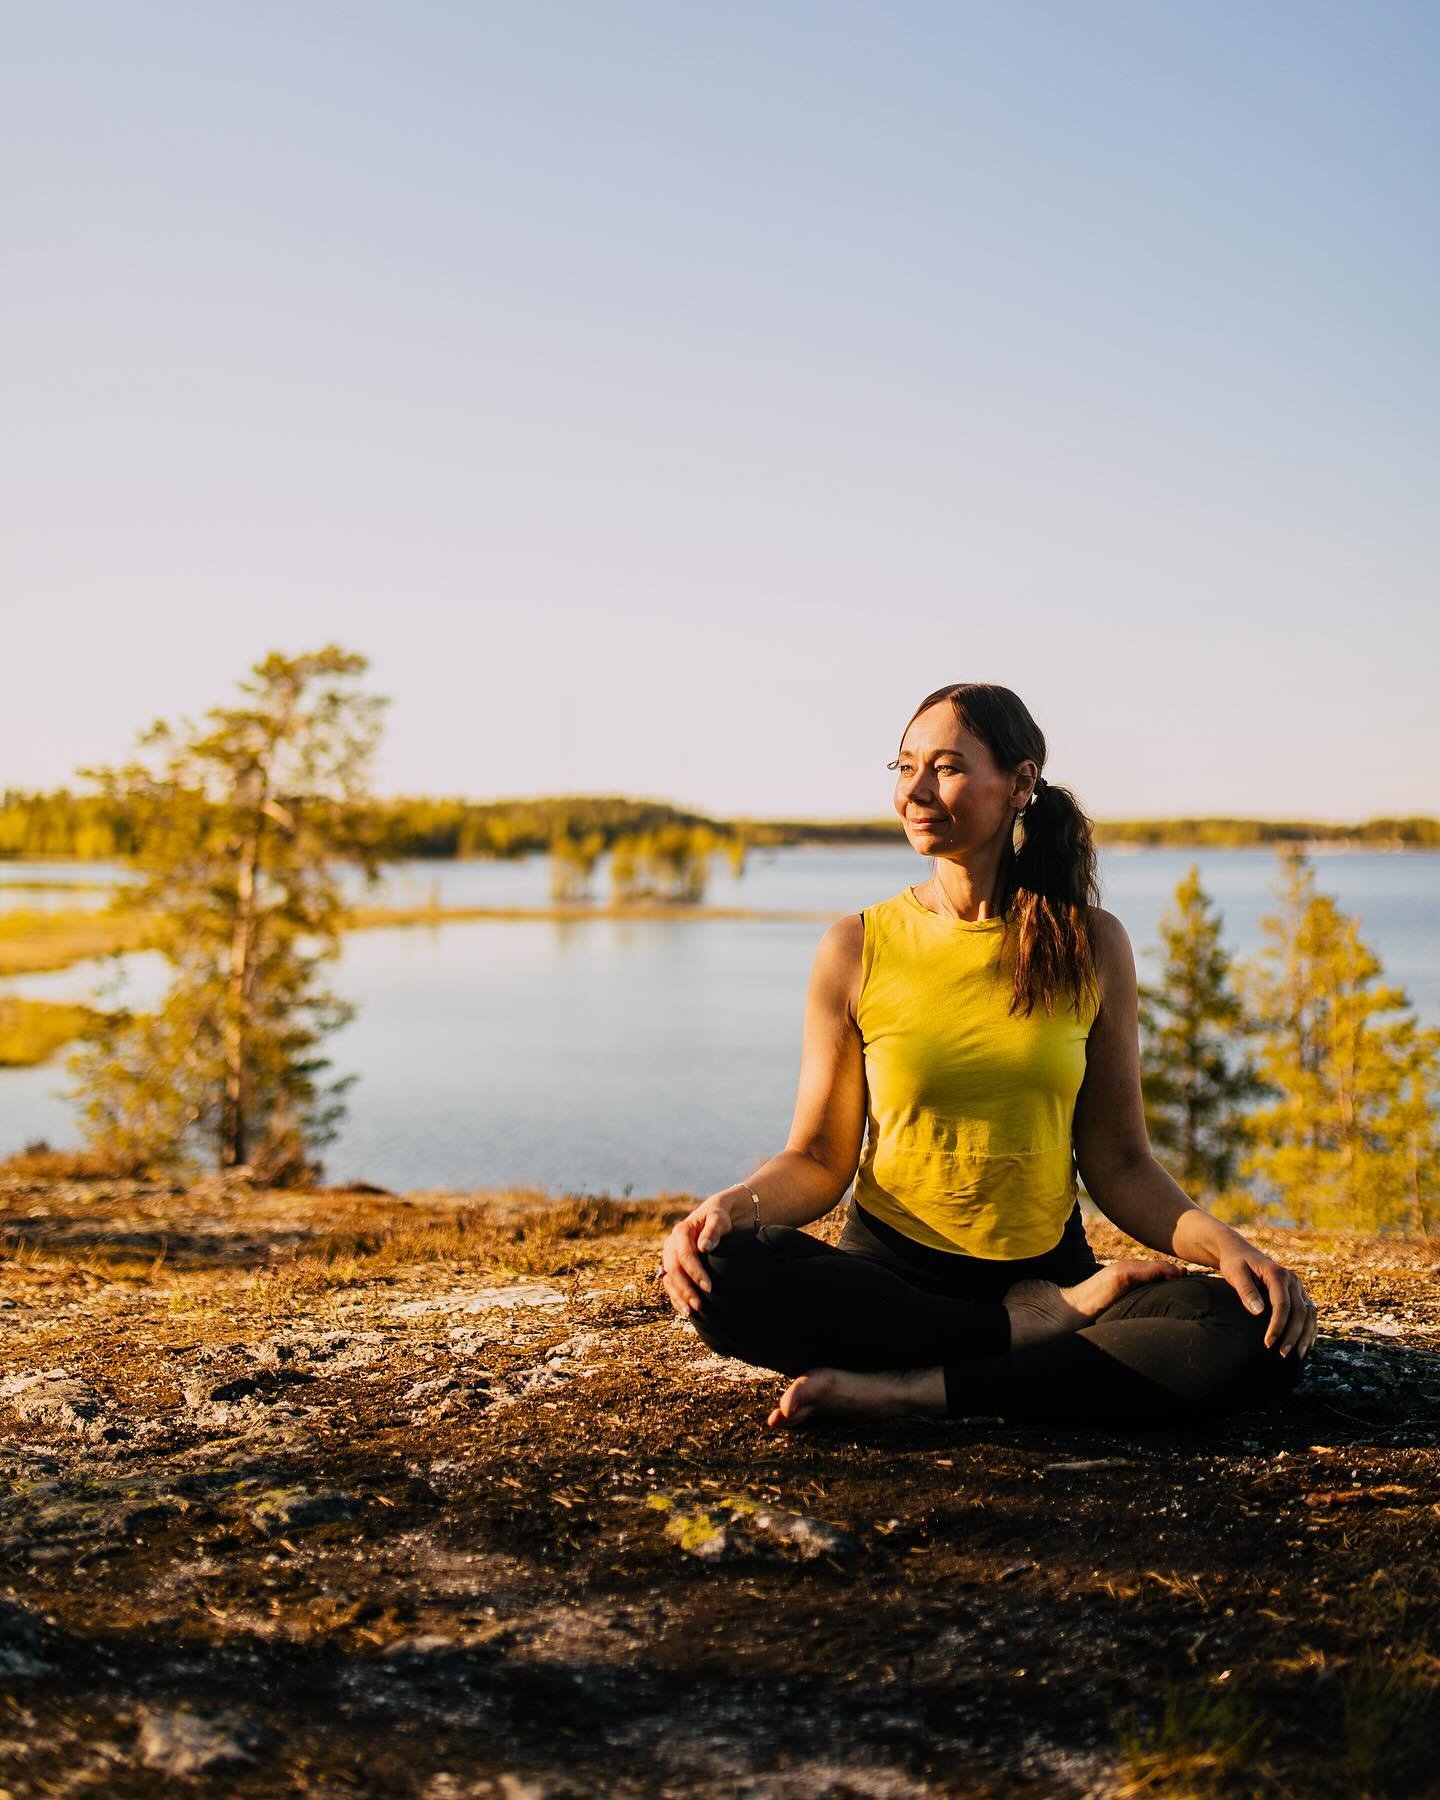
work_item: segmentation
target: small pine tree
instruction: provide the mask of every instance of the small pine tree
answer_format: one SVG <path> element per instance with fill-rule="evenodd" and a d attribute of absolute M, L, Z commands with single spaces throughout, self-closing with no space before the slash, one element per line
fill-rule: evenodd
<path fill-rule="evenodd" d="M 140 880 L 122 890 L 119 905 L 165 921 L 165 949 L 175 971 L 172 986 L 156 1013 L 116 1015 L 99 1037 L 69 1060 L 86 1135 L 101 1157 L 124 1166 L 191 1173 L 199 1157 L 224 1169 L 244 1166 L 276 1186 L 304 1182 L 321 1172 L 313 1151 L 334 1136 L 349 1078 L 322 1088 L 317 1078 L 329 1063 L 315 1052 L 323 1036 L 352 1017 L 354 1009 L 320 985 L 321 966 L 338 955 L 345 907 L 335 865 L 357 862 L 371 882 L 380 874 L 376 829 L 364 781 L 385 700 L 352 692 L 345 684 L 368 667 L 365 658 L 332 646 L 294 659 L 271 653 L 240 686 L 246 703 L 209 711 L 209 727 L 158 722 L 139 739 L 144 756 L 122 767 L 85 770 L 134 823 Z"/>
<path fill-rule="evenodd" d="M 554 831 L 551 837 L 549 851 L 549 888 L 551 899 L 560 902 L 571 901 L 583 897 L 586 884 L 586 873 L 578 844 L 566 827 L 562 826 Z"/>
<path fill-rule="evenodd" d="M 1234 1208 L 1231 1192 L 1245 1140 L 1244 1109 L 1266 1091 L 1253 1062 L 1243 1054 L 1244 1005 L 1231 983 L 1231 959 L 1221 942 L 1222 920 L 1201 885 L 1198 866 L 1192 866 L 1175 891 L 1173 906 L 1159 921 L 1165 962 L 1157 985 L 1141 987 L 1142 1089 L 1150 1141 L 1187 1193 Z"/>
<path fill-rule="evenodd" d="M 717 839 L 707 828 L 673 824 L 661 827 L 654 835 L 650 867 L 658 896 L 668 901 L 695 905 L 703 900 L 708 879 L 710 858 Z"/>
<path fill-rule="evenodd" d="M 1383 1155 L 1370 1161 L 1369 1173 L 1377 1214 L 1418 1238 L 1440 1233 L 1440 1131 L 1436 1115 L 1436 1096 L 1440 1094 L 1440 1030 L 1420 1027 L 1413 1015 L 1397 1021 L 1391 1028 L 1388 1048 L 1393 1084 L 1393 1099 L 1384 1122 Z"/>
<path fill-rule="evenodd" d="M 635 837 L 628 833 L 616 836 L 611 846 L 610 873 L 613 900 L 619 905 L 635 899 L 640 886 L 641 872 Z"/>
<path fill-rule="evenodd" d="M 1440 1086 L 1440 1031 L 1418 1027 L 1404 989 L 1375 985 L 1383 965 L 1360 938 L 1357 923 L 1315 888 L 1313 872 L 1301 851 L 1283 852 L 1279 913 L 1261 920 L 1270 942 L 1244 973 L 1252 1011 L 1264 1033 L 1261 1071 L 1279 1098 L 1247 1120 L 1252 1147 L 1244 1169 L 1271 1185 L 1297 1224 L 1378 1233 L 1429 1228 L 1440 1167 L 1440 1132 L 1435 1109 Z"/>
<path fill-rule="evenodd" d="M 575 838 L 563 824 L 552 836 L 550 848 L 550 891 L 552 899 L 562 902 L 588 901 L 594 868 L 604 848 L 604 833 L 592 830 L 582 838 Z"/>

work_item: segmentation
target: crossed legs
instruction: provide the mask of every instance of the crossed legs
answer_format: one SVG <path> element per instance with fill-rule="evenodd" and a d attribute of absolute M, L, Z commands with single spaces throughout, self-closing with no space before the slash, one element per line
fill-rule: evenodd
<path fill-rule="evenodd" d="M 731 1232 L 703 1256 L 713 1285 L 692 1321 L 699 1336 L 715 1351 L 796 1376 L 769 1420 L 793 1425 L 814 1412 L 894 1413 L 917 1410 L 956 1416 L 998 1414 L 1010 1420 L 1104 1425 L 1185 1424 L 1243 1405 L 1264 1404 L 1292 1386 L 1299 1366 L 1263 1346 L 1269 1313 L 1249 1314 L 1229 1284 L 1209 1274 L 1125 1281 L 1120 1264 L 1067 1292 L 1095 1309 L 1089 1319 L 1061 1307 L 1051 1335 L 1039 1335 L 1012 1301 L 932 1291 L 872 1257 L 837 1248 L 789 1226 Z"/>

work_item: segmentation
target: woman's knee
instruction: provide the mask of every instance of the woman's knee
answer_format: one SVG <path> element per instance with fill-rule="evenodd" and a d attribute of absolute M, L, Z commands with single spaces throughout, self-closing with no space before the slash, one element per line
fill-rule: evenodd
<path fill-rule="evenodd" d="M 753 1287 L 757 1256 L 763 1254 L 753 1231 L 731 1231 L 710 1249 L 696 1252 L 710 1282 L 709 1290 L 702 1290 L 700 1313 L 714 1312 Z"/>
<path fill-rule="evenodd" d="M 1194 1278 L 1204 1285 L 1194 1317 L 1206 1327 L 1215 1347 L 1213 1400 L 1224 1411 L 1279 1401 L 1293 1388 L 1301 1370 L 1293 1353 L 1283 1357 L 1276 1347 L 1265 1344 L 1273 1316 L 1270 1296 L 1262 1291 L 1260 1310 L 1253 1310 L 1233 1286 L 1217 1275 Z"/>
<path fill-rule="evenodd" d="M 1101 1316 L 1105 1319 L 1136 1318 L 1173 1318 L 1211 1325 L 1262 1344 L 1270 1319 L 1269 1298 L 1264 1298 L 1261 1312 L 1251 1312 L 1232 1285 L 1219 1275 L 1199 1273 L 1145 1283 L 1127 1291 Z"/>
<path fill-rule="evenodd" d="M 796 1227 L 785 1225 L 763 1224 L 757 1228 L 749 1225 L 733 1228 L 725 1233 L 711 1250 L 700 1254 L 728 1259 L 749 1260 L 758 1257 L 778 1258 L 790 1260 L 838 1254 L 833 1246 Z"/>
<path fill-rule="evenodd" d="M 737 1346 L 751 1334 L 747 1329 L 756 1316 L 774 1257 L 770 1249 L 752 1228 L 726 1233 L 713 1248 L 697 1252 L 709 1280 L 709 1289 L 701 1288 L 698 1308 L 688 1316 L 698 1335 L 712 1349 L 722 1355 L 744 1355 Z"/>
<path fill-rule="evenodd" d="M 1272 1325 L 1273 1309 L 1269 1294 L 1262 1291 L 1260 1310 L 1254 1311 L 1228 1283 L 1218 1282 L 1228 1297 L 1215 1303 L 1227 1331 L 1248 1345 L 1250 1354 L 1222 1396 L 1227 1405 L 1266 1404 L 1283 1399 L 1295 1386 L 1302 1371 L 1302 1364 L 1293 1349 L 1283 1356 L 1276 1343 L 1267 1345 L 1266 1339 Z"/>
<path fill-rule="evenodd" d="M 725 1313 L 703 1304 L 701 1309 L 690 1316 L 690 1322 L 699 1338 L 714 1354 L 785 1373 L 802 1373 L 814 1360 L 797 1355 L 792 1345 L 781 1339 L 758 1318 L 738 1312 Z"/>
<path fill-rule="evenodd" d="M 705 1302 L 723 1307 L 734 1300 L 744 1304 L 757 1297 L 773 1293 L 777 1281 L 783 1282 L 788 1266 L 818 1251 L 837 1255 L 830 1247 L 793 1227 L 769 1225 L 728 1231 L 711 1249 L 697 1252 L 711 1281 L 711 1291 L 702 1297 Z"/>
<path fill-rule="evenodd" d="M 1259 1308 L 1254 1310 L 1229 1282 L 1218 1276 L 1200 1276 L 1192 1278 L 1196 1284 L 1196 1311 L 1191 1315 L 1243 1340 L 1257 1353 L 1263 1353 L 1280 1365 L 1288 1365 L 1293 1359 L 1280 1357 L 1277 1350 L 1267 1350 L 1265 1341 L 1272 1322 L 1273 1310 L 1269 1295 L 1262 1288 Z"/>
<path fill-rule="evenodd" d="M 1272 1318 L 1268 1295 L 1255 1313 L 1227 1281 L 1216 1275 L 1196 1274 L 1148 1284 L 1130 1291 L 1103 1314 L 1100 1324 L 1122 1326 L 1121 1321 L 1148 1321 L 1150 1331 L 1141 1335 L 1142 1352 L 1159 1379 L 1185 1393 L 1197 1405 L 1230 1410 L 1248 1403 L 1261 1404 L 1283 1395 L 1293 1385 L 1299 1371 L 1264 1342 Z M 1108 1334 L 1100 1329 L 1092 1334 L 1099 1340 Z"/>
<path fill-rule="evenodd" d="M 698 1337 L 712 1352 L 724 1356 L 736 1356 L 740 1354 L 740 1343 L 731 1333 L 726 1331 L 713 1310 L 709 1310 L 702 1304 L 701 1309 L 689 1316 L 689 1322 Z"/>
<path fill-rule="evenodd" d="M 698 1253 L 712 1284 L 700 1294 L 700 1306 L 688 1316 L 699 1338 L 715 1353 L 786 1373 L 798 1373 L 815 1364 L 815 1357 L 806 1353 L 804 1324 L 809 1314 L 801 1296 L 792 1291 L 795 1263 L 815 1255 L 841 1255 L 822 1241 L 787 1225 L 729 1231 L 713 1248 Z"/>

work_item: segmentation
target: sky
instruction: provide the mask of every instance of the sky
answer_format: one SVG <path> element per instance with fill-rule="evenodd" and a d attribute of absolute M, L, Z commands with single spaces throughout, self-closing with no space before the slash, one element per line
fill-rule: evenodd
<path fill-rule="evenodd" d="M 1440 8 L 1392 1 L 985 0 L 404 0 L 8 2 L 0 15 L 0 625 L 6 650 L 0 788 L 74 785 L 77 766 L 124 760 L 152 718 L 200 717 L 264 655 L 339 643 L 370 658 L 366 688 L 390 696 L 376 791 L 457 795 L 635 794 L 731 816 L 883 816 L 900 732 L 920 698 L 949 681 L 999 681 L 1020 694 L 1048 739 L 1045 772 L 1099 818 L 1215 813 L 1333 821 L 1440 811 L 1437 336 L 1440 313 Z"/>

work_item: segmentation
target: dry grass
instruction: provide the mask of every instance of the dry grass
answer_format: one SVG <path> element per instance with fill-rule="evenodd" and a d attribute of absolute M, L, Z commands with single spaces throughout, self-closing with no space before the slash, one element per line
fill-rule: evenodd
<path fill-rule="evenodd" d="M 18 909 L 0 913 L 0 976 L 61 970 L 84 958 L 156 947 L 163 939 L 163 926 L 158 920 L 140 915 L 79 910 L 49 911 Z"/>
<path fill-rule="evenodd" d="M 122 1164 L 112 1156 L 86 1150 L 54 1150 L 43 1140 L 37 1140 L 0 1161 L 0 1175 L 45 1182 L 81 1181 L 141 1178 L 145 1172 L 143 1166 Z"/>
<path fill-rule="evenodd" d="M 0 1067 L 30 1067 L 46 1063 L 64 1046 L 88 1034 L 104 1016 L 95 1009 L 82 1005 L 21 998 L 13 996 L 0 996 Z"/>
<path fill-rule="evenodd" d="M 562 1277 L 599 1264 L 605 1257 L 597 1241 L 620 1235 L 654 1235 L 657 1221 L 652 1207 L 602 1198 L 571 1197 L 518 1210 L 500 1210 L 481 1202 L 441 1219 L 419 1217 L 399 1203 L 382 1211 L 371 1202 L 311 1242 L 285 1265 L 307 1292 L 390 1279 L 406 1268 L 420 1267 L 448 1276 L 483 1274 L 489 1277 Z"/>
<path fill-rule="evenodd" d="M 57 971 L 90 957 L 164 947 L 166 923 L 160 918 L 132 913 L 85 910 L 43 911 L 19 908 L 0 913 L 0 976 Z M 761 910 L 654 902 L 619 905 L 600 903 L 527 907 L 357 907 L 344 918 L 344 930 L 482 921 L 547 920 L 557 921 L 641 919 L 698 921 L 739 919 L 829 922 L 840 915 L 832 911 Z"/>
<path fill-rule="evenodd" d="M 1424 1786 L 1425 1777 L 1434 1773 L 1440 1754 L 1440 1659 L 1424 1644 L 1399 1641 L 1378 1648 L 1357 1659 L 1342 1677 L 1343 1767 L 1358 1793 L 1417 1793 L 1434 1790 Z"/>
<path fill-rule="evenodd" d="M 1165 1796 L 1167 1800 L 1206 1800 L 1219 1795 L 1264 1795 L 1280 1791 L 1271 1772 L 1262 1764 L 1266 1740 L 1264 1720 L 1242 1692 L 1212 1685 L 1190 1690 L 1167 1685 L 1161 1720 L 1151 1730 L 1137 1725 L 1131 1716 L 1116 1731 L 1126 1773 L 1114 1791 L 1116 1800 L 1140 1800 L 1140 1796 Z"/>
<path fill-rule="evenodd" d="M 182 1280 L 184 1311 L 278 1315 L 337 1296 L 422 1275 L 424 1282 L 544 1278 L 559 1284 L 633 1251 L 694 1203 L 687 1195 L 670 1202 L 617 1201 L 605 1196 L 570 1195 L 556 1201 L 533 1189 L 422 1204 L 386 1195 L 271 1190 L 255 1196 L 240 1182 L 222 1202 L 232 1231 L 223 1237 L 197 1232 L 192 1195 L 178 1205 L 168 1191 L 141 1196 L 100 1193 L 48 1218 L 12 1217 L 0 1233 L 0 1279 L 171 1286 Z M 85 1157 L 38 1150 L 9 1160 L 4 1173 L 36 1180 L 82 1179 Z"/>

